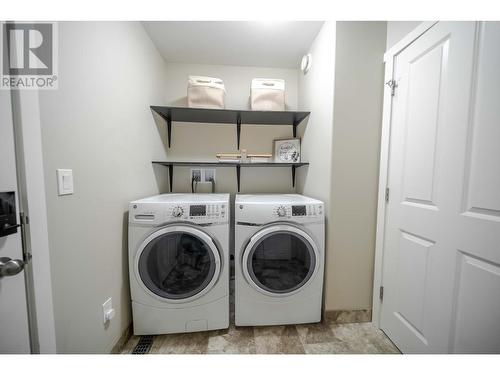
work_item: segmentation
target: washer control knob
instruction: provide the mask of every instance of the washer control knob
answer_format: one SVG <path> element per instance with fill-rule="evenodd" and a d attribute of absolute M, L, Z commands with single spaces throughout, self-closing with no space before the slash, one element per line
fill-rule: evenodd
<path fill-rule="evenodd" d="M 184 213 L 183 207 L 177 206 L 173 208 L 172 213 L 172 217 L 181 217 Z"/>
<path fill-rule="evenodd" d="M 277 213 L 278 217 L 285 217 L 286 215 L 286 208 L 283 206 L 279 206 L 277 209 Z"/>

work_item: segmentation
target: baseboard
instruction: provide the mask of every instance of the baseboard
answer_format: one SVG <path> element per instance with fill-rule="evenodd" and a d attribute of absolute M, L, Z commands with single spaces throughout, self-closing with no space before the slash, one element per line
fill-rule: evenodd
<path fill-rule="evenodd" d="M 132 335 L 132 324 L 130 324 L 125 330 L 119 339 L 113 347 L 110 353 L 111 354 L 120 354 L 128 341 Z"/>
<path fill-rule="evenodd" d="M 372 309 L 363 309 L 359 310 L 344 310 L 324 311 L 324 319 L 330 323 L 335 323 L 339 324 L 348 323 L 354 323 L 371 322 L 372 318 Z"/>

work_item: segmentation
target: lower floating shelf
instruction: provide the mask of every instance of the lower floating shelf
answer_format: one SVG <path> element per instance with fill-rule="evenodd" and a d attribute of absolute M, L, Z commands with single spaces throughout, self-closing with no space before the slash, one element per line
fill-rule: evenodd
<path fill-rule="evenodd" d="M 192 161 L 153 161 L 152 163 L 169 167 L 169 178 L 170 190 L 172 193 L 173 183 L 173 166 L 199 166 L 222 167 L 235 167 L 237 174 L 237 182 L 238 192 L 240 192 L 240 174 L 241 168 L 256 167 L 291 167 L 292 177 L 292 186 L 295 186 L 295 171 L 297 167 L 306 166 L 310 164 L 306 162 L 290 163 L 282 163 L 266 162 L 254 163 L 224 162 L 216 162 L 204 161 L 200 162 Z"/>

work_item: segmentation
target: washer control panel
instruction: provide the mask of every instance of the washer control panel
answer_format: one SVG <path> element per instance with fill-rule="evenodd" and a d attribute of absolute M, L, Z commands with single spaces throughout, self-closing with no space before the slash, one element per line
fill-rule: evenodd
<path fill-rule="evenodd" d="M 278 206 L 276 209 L 276 213 L 278 217 L 286 217 L 288 212 L 287 211 L 287 207 L 283 206 Z"/>
<path fill-rule="evenodd" d="M 186 204 L 182 205 L 177 205 L 169 208 L 168 212 L 167 217 L 182 219 L 186 219 L 198 221 L 202 222 L 211 221 L 215 219 L 226 219 L 228 211 L 226 204 Z"/>
<path fill-rule="evenodd" d="M 292 206 L 292 216 L 306 216 L 307 214 L 306 205 L 296 205 Z"/>
<path fill-rule="evenodd" d="M 171 216 L 177 218 L 184 216 L 184 208 L 181 206 L 176 206 L 172 208 Z"/>
<path fill-rule="evenodd" d="M 146 204 L 141 205 L 131 204 L 129 217 L 131 222 L 149 224 L 158 224 L 180 220 L 188 220 L 200 224 L 207 224 L 217 222 L 227 222 L 229 214 L 229 208 L 227 204 L 223 203 L 213 203 L 207 204 L 191 203 L 181 204 L 175 204 L 161 205 L 160 207 Z"/>
<path fill-rule="evenodd" d="M 189 210 L 189 216 L 192 217 L 202 217 L 207 215 L 207 206 L 205 205 L 190 205 Z"/>

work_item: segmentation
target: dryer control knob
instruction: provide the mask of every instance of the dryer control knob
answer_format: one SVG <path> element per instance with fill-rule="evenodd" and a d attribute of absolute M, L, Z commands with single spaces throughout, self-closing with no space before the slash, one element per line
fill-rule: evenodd
<path fill-rule="evenodd" d="M 174 207 L 172 211 L 172 217 L 181 217 L 184 213 L 184 211 L 182 207 L 178 206 L 176 207 Z"/>
<path fill-rule="evenodd" d="M 279 206 L 277 209 L 277 213 L 278 217 L 285 217 L 286 215 L 286 208 L 283 206 Z"/>

